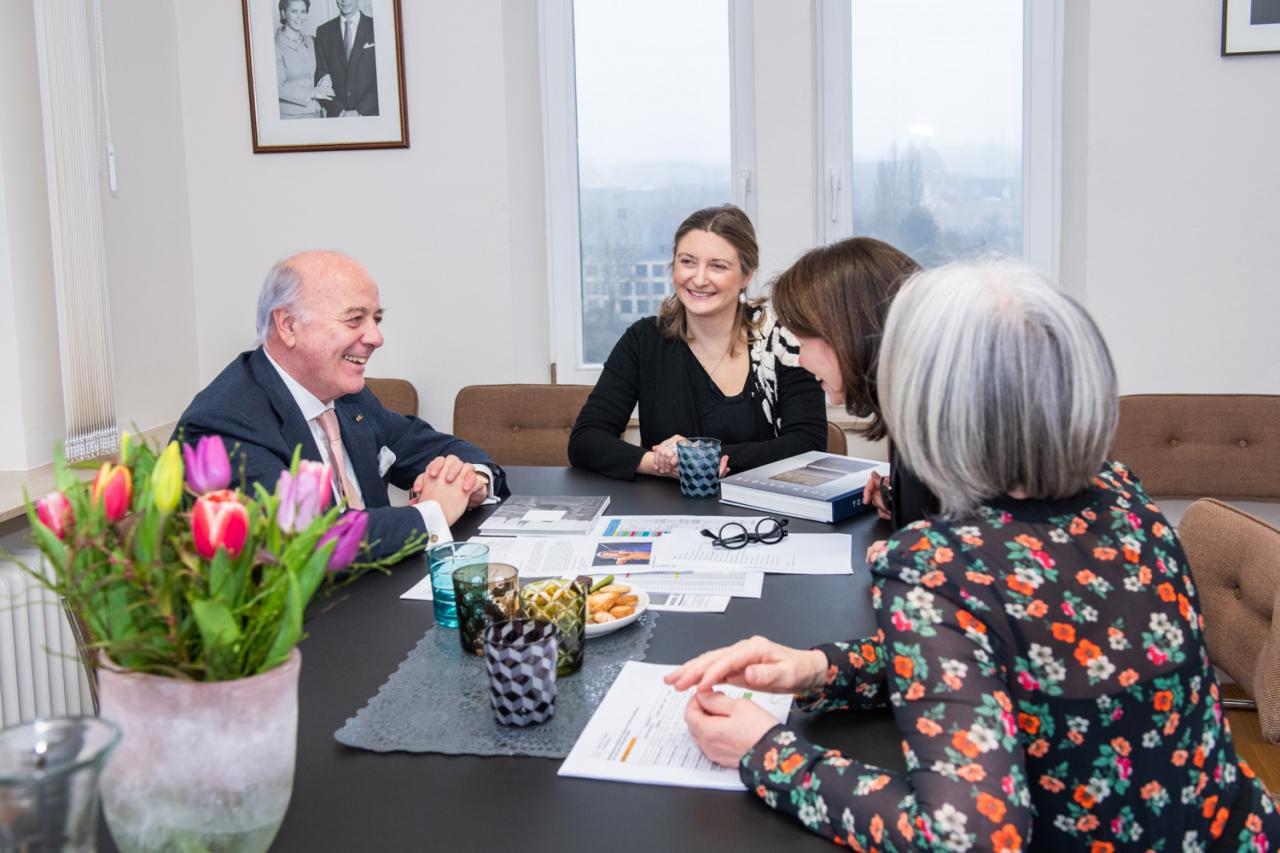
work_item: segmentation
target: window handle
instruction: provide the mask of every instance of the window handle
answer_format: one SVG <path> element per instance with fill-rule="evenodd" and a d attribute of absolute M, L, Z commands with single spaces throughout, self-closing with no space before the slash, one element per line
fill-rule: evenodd
<path fill-rule="evenodd" d="M 831 167 L 829 171 L 830 220 L 836 223 L 839 219 L 839 199 L 842 186 L 842 177 L 839 167 Z"/>
<path fill-rule="evenodd" d="M 751 170 L 744 169 L 739 171 L 740 194 L 740 198 L 744 203 L 748 196 L 753 191 L 752 182 L 752 174 Z"/>

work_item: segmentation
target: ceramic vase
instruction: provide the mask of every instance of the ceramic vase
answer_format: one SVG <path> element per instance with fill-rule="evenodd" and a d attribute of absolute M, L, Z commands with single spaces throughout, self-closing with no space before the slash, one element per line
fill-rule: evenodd
<path fill-rule="evenodd" d="M 101 780 L 103 809 L 115 843 L 123 852 L 165 850 L 266 851 L 277 833 L 290 801 L 295 765 L 300 652 L 295 648 L 285 663 L 257 676 L 223 682 L 200 682 L 122 671 L 105 659 L 99 669 L 100 716 L 116 723 L 122 730 L 121 743 Z"/>

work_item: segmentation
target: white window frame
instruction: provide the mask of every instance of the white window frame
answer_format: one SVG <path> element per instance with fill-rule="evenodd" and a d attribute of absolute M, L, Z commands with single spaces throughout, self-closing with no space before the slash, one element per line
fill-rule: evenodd
<path fill-rule="evenodd" d="M 1023 0 L 1023 258 L 1057 281 L 1060 261 L 1062 65 L 1065 0 Z M 816 16 L 820 154 L 816 197 L 823 203 L 819 216 L 821 237 L 827 244 L 853 235 L 850 177 L 852 173 L 852 68 L 850 33 L 852 0 L 819 0 Z"/>
<path fill-rule="evenodd" d="M 542 0 L 538 3 L 543 115 L 551 350 L 554 381 L 562 383 L 595 384 L 602 366 L 586 362 L 582 350 L 582 288 L 573 4 L 572 0 Z M 754 102 L 753 0 L 727 0 L 729 17 L 731 168 L 734 202 L 756 220 L 756 168 Z"/>

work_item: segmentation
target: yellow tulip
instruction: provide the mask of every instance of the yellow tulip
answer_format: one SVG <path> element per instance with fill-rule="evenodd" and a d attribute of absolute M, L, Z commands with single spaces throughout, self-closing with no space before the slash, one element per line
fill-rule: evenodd
<path fill-rule="evenodd" d="M 170 443 L 158 458 L 151 475 L 153 501 L 157 509 L 163 513 L 171 513 L 176 509 L 182 497 L 184 481 L 184 466 L 179 445 L 176 441 Z"/>

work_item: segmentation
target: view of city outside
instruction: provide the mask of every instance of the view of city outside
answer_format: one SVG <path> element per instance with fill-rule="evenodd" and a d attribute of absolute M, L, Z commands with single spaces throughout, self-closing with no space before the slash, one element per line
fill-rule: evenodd
<path fill-rule="evenodd" d="M 627 327 L 641 317 L 655 314 L 669 287 L 674 229 L 695 209 L 732 201 L 728 0 L 576 0 L 573 7 L 578 134 L 583 356 L 586 363 L 602 363 Z"/>
<path fill-rule="evenodd" d="M 959 257 L 988 252 L 1022 254 L 1022 3 L 1010 0 L 853 0 L 852 5 L 852 193 L 854 234 L 873 236 L 894 244 L 928 267 Z"/>

